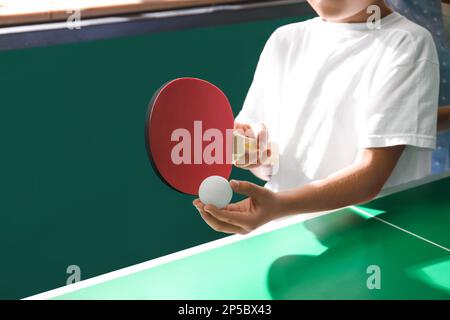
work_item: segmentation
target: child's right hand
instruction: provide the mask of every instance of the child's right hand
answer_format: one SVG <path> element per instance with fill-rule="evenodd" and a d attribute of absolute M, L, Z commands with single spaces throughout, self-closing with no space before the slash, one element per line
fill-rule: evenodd
<path fill-rule="evenodd" d="M 235 166 L 244 169 L 253 169 L 268 165 L 267 162 L 273 152 L 270 148 L 269 137 L 267 128 L 262 124 L 255 125 L 254 127 L 257 127 L 257 132 L 254 132 L 252 128 L 249 124 L 234 123 L 234 141 L 233 152 L 235 157 L 233 162 Z"/>

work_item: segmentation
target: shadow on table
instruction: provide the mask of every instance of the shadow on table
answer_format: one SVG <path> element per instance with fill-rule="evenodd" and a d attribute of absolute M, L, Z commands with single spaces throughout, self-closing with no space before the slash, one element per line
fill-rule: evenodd
<path fill-rule="evenodd" d="M 281 257 L 273 262 L 268 273 L 268 287 L 272 298 L 277 299 L 450 299 L 450 256 L 447 252 L 373 219 L 367 219 L 356 214 L 349 208 L 337 213 L 306 221 L 305 225 L 328 250 L 318 256 L 290 255 Z M 373 265 L 380 267 L 380 289 L 368 289 L 368 280 L 372 284 L 372 272 L 368 273 L 368 267 Z M 433 223 L 429 219 L 423 223 Z"/>

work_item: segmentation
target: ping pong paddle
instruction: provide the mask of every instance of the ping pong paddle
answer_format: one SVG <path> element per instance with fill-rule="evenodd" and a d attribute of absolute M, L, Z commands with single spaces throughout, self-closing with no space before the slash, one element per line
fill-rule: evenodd
<path fill-rule="evenodd" d="M 205 178 L 215 175 L 228 179 L 231 173 L 232 165 L 232 147 L 234 118 L 230 104 L 224 93 L 214 85 L 204 80 L 193 78 L 179 78 L 164 84 L 154 95 L 149 106 L 146 118 L 145 133 L 147 152 L 154 170 L 167 185 L 179 192 L 192 195 L 197 195 L 200 184 Z"/>

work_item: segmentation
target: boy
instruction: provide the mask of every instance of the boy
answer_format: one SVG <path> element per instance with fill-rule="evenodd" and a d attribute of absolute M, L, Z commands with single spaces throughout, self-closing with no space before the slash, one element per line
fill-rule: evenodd
<path fill-rule="evenodd" d="M 245 234 L 274 219 L 294 214 L 330 210 L 367 201 L 376 196 L 383 187 L 396 185 L 429 175 L 431 154 L 436 142 L 436 124 L 439 86 L 439 70 L 437 53 L 431 36 L 428 31 L 394 12 L 381 0 L 307 0 L 321 17 L 281 27 L 272 34 L 261 55 L 253 81 L 242 110 L 236 119 L 235 129 L 249 132 L 250 128 L 261 127 L 260 131 L 247 134 L 258 138 L 270 136 L 269 140 L 277 141 L 279 153 L 279 166 L 275 173 L 260 158 L 257 164 L 248 163 L 238 166 L 251 170 L 255 175 L 268 181 L 264 188 L 245 181 L 230 181 L 232 190 L 249 197 L 219 210 L 213 206 L 203 204 L 197 199 L 194 203 L 205 222 L 215 230 L 227 233 Z M 375 6 L 379 11 L 381 19 L 379 29 L 367 23 L 372 13 L 366 13 Z M 271 150 L 259 150 L 258 156 L 269 154 Z"/>

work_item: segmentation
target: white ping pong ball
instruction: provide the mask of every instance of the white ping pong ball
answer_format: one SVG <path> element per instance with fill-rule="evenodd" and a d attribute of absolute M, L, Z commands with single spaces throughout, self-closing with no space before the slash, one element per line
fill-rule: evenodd
<path fill-rule="evenodd" d="M 214 206 L 220 209 L 226 206 L 230 202 L 232 198 L 233 192 L 229 183 L 228 180 L 220 176 L 210 176 L 203 180 L 200 185 L 198 193 L 200 201 L 205 204 L 215 205 Z"/>

